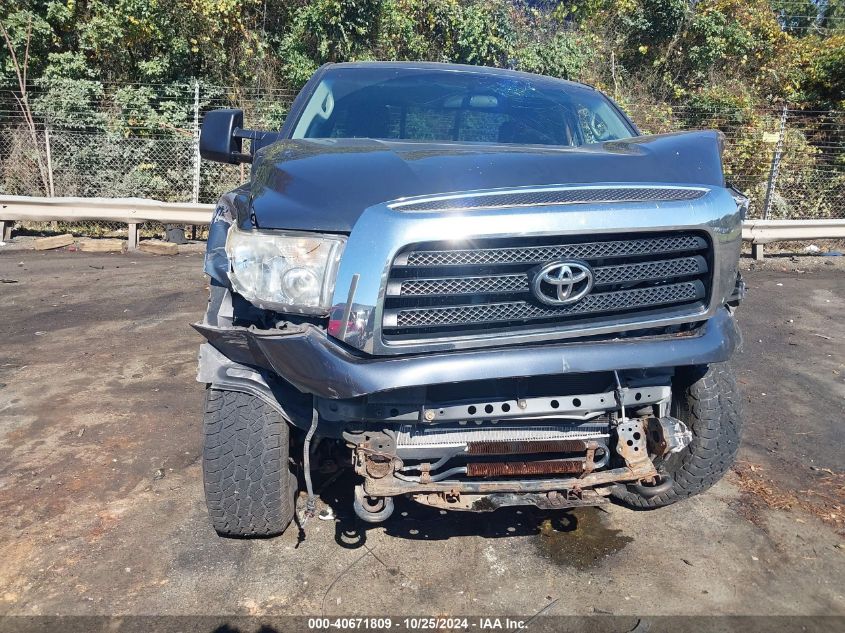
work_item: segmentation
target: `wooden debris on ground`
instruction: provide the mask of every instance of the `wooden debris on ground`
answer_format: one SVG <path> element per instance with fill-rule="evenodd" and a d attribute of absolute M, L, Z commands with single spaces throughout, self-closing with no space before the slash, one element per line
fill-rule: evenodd
<path fill-rule="evenodd" d="M 83 252 L 93 253 L 102 252 L 124 252 L 127 248 L 127 244 L 125 240 L 117 239 L 89 239 L 80 241 L 79 246 L 79 250 Z"/>
<path fill-rule="evenodd" d="M 38 238 L 34 242 L 34 246 L 35 250 L 49 250 L 69 246 L 73 244 L 75 240 L 72 234 L 68 233 L 67 234 Z"/>
<path fill-rule="evenodd" d="M 166 242 L 158 240 L 144 240 L 139 243 L 139 250 L 152 254 L 163 255 L 174 255 L 178 254 L 178 246 L 176 243 Z"/>

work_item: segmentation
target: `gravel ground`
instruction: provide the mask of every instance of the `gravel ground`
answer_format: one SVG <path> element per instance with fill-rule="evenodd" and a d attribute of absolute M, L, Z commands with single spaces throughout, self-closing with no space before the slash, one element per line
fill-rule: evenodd
<path fill-rule="evenodd" d="M 739 312 L 746 345 L 735 363 L 745 402 L 746 434 L 737 469 L 706 494 L 662 510 L 638 513 L 616 506 L 572 512 L 504 509 L 489 515 L 445 514 L 406 502 L 385 525 L 364 527 L 352 519 L 348 479 L 341 478 L 321 495 L 340 515 L 337 522 L 312 521 L 302 542 L 295 529 L 271 540 L 223 540 L 210 529 L 202 497 L 199 430 L 203 388 L 194 381 L 196 349 L 201 340 L 188 325 L 203 313 L 206 293 L 201 254 L 191 253 L 170 257 L 0 250 L 0 500 L 0 614 L 420 614 L 689 614 L 845 615 L 845 526 L 842 522 L 845 427 L 845 277 L 840 258 L 775 256 L 762 265 L 743 261 L 750 294 Z"/>

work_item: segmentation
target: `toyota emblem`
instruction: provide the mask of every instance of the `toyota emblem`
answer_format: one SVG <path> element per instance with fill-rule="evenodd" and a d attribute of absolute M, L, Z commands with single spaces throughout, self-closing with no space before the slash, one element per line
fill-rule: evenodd
<path fill-rule="evenodd" d="M 585 263 L 572 260 L 559 260 L 545 264 L 534 272 L 531 288 L 533 295 L 540 301 L 548 305 L 564 305 L 576 302 L 589 293 L 593 286 L 593 273 L 590 267 Z"/>

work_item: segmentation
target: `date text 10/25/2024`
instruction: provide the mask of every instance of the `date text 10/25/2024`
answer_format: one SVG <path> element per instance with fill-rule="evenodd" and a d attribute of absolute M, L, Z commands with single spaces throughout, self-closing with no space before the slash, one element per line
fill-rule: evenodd
<path fill-rule="evenodd" d="M 388 617 L 344 617 L 340 618 L 308 618 L 308 629 L 316 631 L 325 630 L 366 630 L 370 631 L 395 630 L 418 631 L 430 630 L 434 631 L 453 630 L 467 630 L 472 629 L 485 630 L 518 631 L 524 629 L 527 623 L 523 620 L 507 618 L 489 617 L 470 618 L 464 617 L 404 617 L 396 620 Z"/>

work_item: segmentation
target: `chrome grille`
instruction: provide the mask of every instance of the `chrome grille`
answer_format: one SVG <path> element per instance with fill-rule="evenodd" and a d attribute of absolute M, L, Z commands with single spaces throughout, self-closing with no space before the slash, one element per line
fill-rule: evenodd
<path fill-rule="evenodd" d="M 491 264 L 539 263 L 564 258 L 591 259 L 663 254 L 702 249 L 707 245 L 702 237 L 691 235 L 628 240 L 620 240 L 561 245 L 538 246 L 517 248 L 438 250 L 415 250 L 397 258 L 395 265 L 422 266 L 457 266 Z"/>
<path fill-rule="evenodd" d="M 401 282 L 399 289 L 399 295 L 405 296 L 412 295 L 420 296 L 433 295 L 465 294 L 493 292 L 505 292 L 527 290 L 528 286 L 528 279 L 526 274 L 456 278 L 409 280 Z M 387 294 L 395 294 L 390 290 Z"/>
<path fill-rule="evenodd" d="M 621 316 L 628 318 L 642 314 L 645 321 L 662 313 L 683 310 L 688 314 L 701 310 L 706 303 L 710 290 L 709 242 L 703 234 L 688 232 L 645 234 L 634 238 L 627 236 L 547 238 L 517 238 L 486 240 L 469 247 L 465 244 L 450 247 L 441 243 L 410 245 L 395 258 L 385 291 L 382 330 L 386 339 L 408 337 L 418 338 L 482 334 L 499 327 L 511 332 L 524 328 L 555 328 L 572 325 L 583 325 L 585 330 L 614 323 Z M 556 306 L 542 303 L 531 293 L 531 279 L 540 265 L 563 259 L 575 259 L 590 266 L 593 274 L 593 289 L 576 303 Z"/>
<path fill-rule="evenodd" d="M 591 203 L 596 203 L 684 201 L 698 199 L 706 193 L 704 189 L 674 187 L 569 187 L 561 189 L 547 189 L 477 194 L 479 195 L 446 196 L 416 201 L 398 202 L 391 205 L 394 209 L 406 211 L 444 211 L 469 209 Z"/>
<path fill-rule="evenodd" d="M 392 284 L 388 288 L 388 296 L 425 296 L 528 291 L 529 282 L 527 273 L 500 275 L 422 279 L 411 279 Z M 702 256 L 600 267 L 594 269 L 595 286 L 626 282 L 654 280 L 703 273 L 707 271 L 706 261 Z"/>
<path fill-rule="evenodd" d="M 395 325 L 400 328 L 439 325 L 451 325 L 491 323 L 544 318 L 576 314 L 588 314 L 636 308 L 645 308 L 673 303 L 690 301 L 704 297 L 704 288 L 700 281 L 695 281 L 628 291 L 621 291 L 588 295 L 578 303 L 551 308 L 539 306 L 525 302 L 513 302 L 465 306 L 403 309 L 392 312 L 385 316 L 385 326 L 392 326 L 395 317 Z"/>
<path fill-rule="evenodd" d="M 594 268 L 595 284 L 600 285 L 638 281 L 658 280 L 707 272 L 706 260 L 700 256 L 693 257 L 640 263 L 617 265 L 605 267 Z"/>

